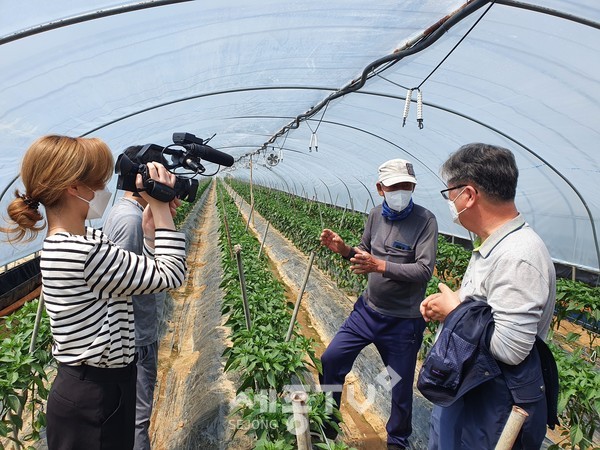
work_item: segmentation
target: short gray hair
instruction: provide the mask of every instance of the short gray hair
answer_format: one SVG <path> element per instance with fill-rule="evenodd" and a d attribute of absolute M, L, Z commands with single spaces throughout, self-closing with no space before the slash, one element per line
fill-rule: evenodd
<path fill-rule="evenodd" d="M 518 176 L 518 170 L 513 153 L 508 149 L 492 145 L 480 143 L 471 143 L 460 147 L 456 152 L 452 153 L 441 169 L 441 174 L 448 185 L 456 185 L 472 183 L 493 199 L 503 201 L 509 201 L 515 199 Z"/>

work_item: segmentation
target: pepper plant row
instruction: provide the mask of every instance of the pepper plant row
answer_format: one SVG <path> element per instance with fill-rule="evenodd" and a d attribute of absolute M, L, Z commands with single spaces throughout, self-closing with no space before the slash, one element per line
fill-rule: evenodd
<path fill-rule="evenodd" d="M 337 255 L 319 245 L 319 238 L 323 228 L 329 228 L 336 232 L 348 245 L 357 245 L 360 241 L 366 219 L 366 215 L 348 210 L 328 206 L 318 202 L 308 200 L 280 191 L 273 190 L 259 186 L 253 186 L 253 196 L 256 208 L 260 214 L 301 250 L 307 254 L 314 250 L 316 265 L 327 274 L 349 295 L 357 295 L 364 290 L 366 283 L 366 277 L 352 274 L 348 269 L 348 263 Z M 234 180 L 229 180 L 230 184 L 235 191 L 243 197 L 246 202 L 250 204 L 250 189 L 249 184 Z"/>
<path fill-rule="evenodd" d="M 24 441 L 37 440 L 41 429 L 46 423 L 42 405 L 48 396 L 48 382 L 47 367 L 53 360 L 51 353 L 51 336 L 48 316 L 44 313 L 39 328 L 35 347 L 33 353 L 29 351 L 39 300 L 37 299 L 25 304 L 21 309 L 6 317 L 0 319 L 0 384 L 0 437 L 10 439 L 19 448 L 24 446 Z M 31 432 L 22 438 L 18 435 L 23 428 L 24 418 L 26 414 L 30 416 Z M 4 450 L 4 445 L 0 441 L 0 450 Z"/>
<path fill-rule="evenodd" d="M 197 191 L 196 196 L 193 202 L 182 201 L 180 206 L 176 209 L 176 215 L 174 219 L 175 226 L 178 227 L 183 223 L 193 208 L 196 203 L 202 196 L 210 184 L 210 180 L 203 180 L 199 185 Z"/>
<path fill-rule="evenodd" d="M 330 397 L 311 389 L 312 375 L 309 369 L 321 370 L 320 362 L 314 353 L 314 341 L 302 335 L 295 326 L 291 339 L 287 343 L 285 339 L 291 318 L 292 305 L 287 301 L 284 287 L 271 270 L 266 256 L 258 257 L 260 242 L 246 230 L 246 226 L 235 205 L 220 184 L 217 191 L 220 199 L 218 206 L 222 224 L 220 242 L 224 275 L 221 287 L 224 292 L 222 311 L 227 317 L 226 325 L 230 327 L 232 346 L 225 350 L 226 363 L 225 370 L 235 373 L 238 379 L 236 407 L 232 414 L 238 414 L 248 435 L 256 439 L 255 449 L 293 449 L 296 441 L 293 425 L 293 418 L 288 389 L 293 385 L 300 385 L 307 390 L 308 419 L 312 433 L 319 437 L 324 423 L 332 423 L 332 413 L 339 417 Z M 236 257 L 230 249 L 224 224 L 226 220 L 228 225 L 232 244 L 241 246 L 242 263 L 251 320 L 251 328 L 247 329 Z M 341 444 L 334 444 L 336 449 L 348 448 Z"/>

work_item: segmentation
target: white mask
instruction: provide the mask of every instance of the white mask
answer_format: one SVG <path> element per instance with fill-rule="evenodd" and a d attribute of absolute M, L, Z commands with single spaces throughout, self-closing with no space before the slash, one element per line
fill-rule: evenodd
<path fill-rule="evenodd" d="M 413 191 L 407 190 L 398 190 L 396 191 L 384 192 L 385 199 L 389 207 L 393 210 L 399 212 L 405 209 L 408 205 L 411 199 Z"/>
<path fill-rule="evenodd" d="M 449 207 L 453 222 L 457 224 L 462 226 L 461 222 L 459 217 L 461 213 L 465 211 L 468 208 L 465 208 L 459 212 L 456 207 L 455 202 L 458 197 L 465 191 L 466 187 L 454 198 L 456 199 L 452 200 L 448 199 L 447 202 Z"/>
<path fill-rule="evenodd" d="M 106 189 L 93 191 L 95 196 L 89 201 L 81 197 L 77 196 L 80 199 L 84 201 L 89 204 L 89 207 L 86 219 L 87 220 L 97 219 L 102 217 L 109 202 L 112 196 L 112 192 Z"/>

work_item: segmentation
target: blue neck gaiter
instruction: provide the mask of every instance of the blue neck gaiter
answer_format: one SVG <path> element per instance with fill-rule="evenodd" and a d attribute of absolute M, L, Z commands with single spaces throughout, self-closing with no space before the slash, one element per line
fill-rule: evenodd
<path fill-rule="evenodd" d="M 403 210 L 399 212 L 394 210 L 390 208 L 385 200 L 384 201 L 382 207 L 382 216 L 387 219 L 391 221 L 398 221 L 403 220 L 410 215 L 413 209 L 414 205 L 412 198 L 411 198 L 410 202 Z"/>

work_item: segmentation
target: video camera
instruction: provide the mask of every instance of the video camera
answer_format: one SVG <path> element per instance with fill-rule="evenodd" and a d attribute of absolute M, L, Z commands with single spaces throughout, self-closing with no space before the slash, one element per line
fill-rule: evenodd
<path fill-rule="evenodd" d="M 173 133 L 173 144 L 164 147 L 154 144 L 148 144 L 143 146 L 132 160 L 124 153 L 118 156 L 115 167 L 115 171 L 118 176 L 117 188 L 135 193 L 144 191 L 154 198 L 164 202 L 170 201 L 176 197 L 192 203 L 195 199 L 199 182 L 193 176 L 205 173 L 205 167 L 200 163 L 202 159 L 224 166 L 231 167 L 235 161 L 232 156 L 216 150 L 208 145 L 201 139 L 190 133 Z M 176 174 L 176 181 L 173 188 L 150 178 L 146 167 L 147 162 L 158 162 L 162 164 L 172 173 Z M 136 174 L 142 174 L 144 189 L 138 189 L 136 185 Z M 191 171 L 183 174 L 172 172 L 177 168 L 183 168 Z"/>

